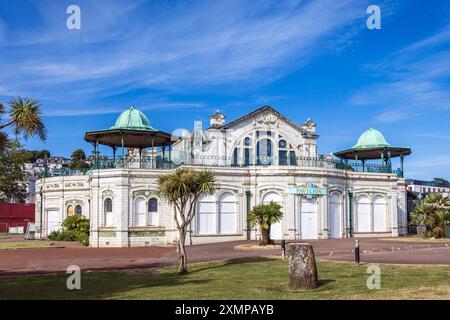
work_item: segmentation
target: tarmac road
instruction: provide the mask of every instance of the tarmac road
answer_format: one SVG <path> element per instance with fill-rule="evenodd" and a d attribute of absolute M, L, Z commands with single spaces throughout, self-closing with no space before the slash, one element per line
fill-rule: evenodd
<path fill-rule="evenodd" d="M 136 268 L 146 268 L 177 264 L 176 251 L 174 246 L 158 246 L 135 248 L 93 248 L 70 245 L 62 248 L 40 248 L 30 249 L 0 250 L 0 275 L 49 273 L 58 272 L 65 272 L 69 265 L 77 265 L 83 270 L 106 270 Z M 361 261 L 369 263 L 416 264 L 433 264 L 450 265 L 450 242 L 423 243 L 419 238 L 417 242 L 406 242 L 399 240 L 388 240 L 369 238 L 362 238 L 360 242 Z M 252 243 L 251 241 L 237 241 L 189 246 L 187 250 L 189 262 L 197 262 L 228 259 L 251 258 L 280 255 L 280 249 L 268 250 L 235 250 L 235 246 Z M 354 239 L 331 239 L 329 240 L 310 240 L 301 242 L 308 242 L 313 245 L 316 258 L 340 261 L 354 261 Z"/>

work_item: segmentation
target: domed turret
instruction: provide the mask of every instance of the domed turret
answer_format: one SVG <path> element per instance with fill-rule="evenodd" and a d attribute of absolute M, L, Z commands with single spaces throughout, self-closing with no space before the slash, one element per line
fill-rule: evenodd
<path fill-rule="evenodd" d="M 110 129 L 122 129 L 143 130 L 155 130 L 151 125 L 149 120 L 146 115 L 137 109 L 133 106 L 127 110 L 122 113 L 117 119 L 114 125 Z"/>
<path fill-rule="evenodd" d="M 386 141 L 386 140 L 382 133 L 375 129 L 371 128 L 367 130 L 359 137 L 359 138 L 357 142 L 353 147 L 354 148 L 360 149 L 364 148 L 383 147 L 387 147 L 391 145 Z"/>

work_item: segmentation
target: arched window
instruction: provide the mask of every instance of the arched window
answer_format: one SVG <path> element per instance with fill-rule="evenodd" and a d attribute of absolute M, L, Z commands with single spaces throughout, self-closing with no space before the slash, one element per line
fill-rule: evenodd
<path fill-rule="evenodd" d="M 250 137 L 246 137 L 244 140 L 244 146 L 251 146 L 252 144 L 252 139 Z"/>
<path fill-rule="evenodd" d="M 329 208 L 330 230 L 330 234 L 331 238 L 341 238 L 341 197 L 338 193 L 333 193 L 330 198 Z"/>
<path fill-rule="evenodd" d="M 198 206 L 197 229 L 198 234 L 217 234 L 216 219 L 216 204 L 214 196 L 205 196 L 200 199 Z"/>
<path fill-rule="evenodd" d="M 369 232 L 370 230 L 370 224 L 369 220 L 370 212 L 370 201 L 368 197 L 366 196 L 362 196 L 358 198 L 357 203 L 357 231 L 360 232 Z"/>
<path fill-rule="evenodd" d="M 82 214 L 82 206 L 80 205 L 76 205 L 75 208 L 75 215 L 81 216 Z"/>
<path fill-rule="evenodd" d="M 278 144 L 279 146 L 279 165 L 287 165 L 288 163 L 288 153 L 286 140 L 282 139 L 280 139 Z"/>
<path fill-rule="evenodd" d="M 108 198 L 104 200 L 104 226 L 112 226 L 113 224 L 113 210 L 112 199 L 110 198 Z"/>
<path fill-rule="evenodd" d="M 73 216 L 74 214 L 74 209 L 73 205 L 69 205 L 66 210 L 67 214 L 67 217 Z"/>
<path fill-rule="evenodd" d="M 386 231 L 386 203 L 384 197 L 380 196 L 376 196 L 373 201 L 373 221 L 374 231 Z"/>
<path fill-rule="evenodd" d="M 257 146 L 257 164 L 260 165 L 271 165 L 272 163 L 272 141 L 269 139 L 262 139 L 258 141 Z"/>
<path fill-rule="evenodd" d="M 134 217 L 133 226 L 138 227 L 146 226 L 146 206 L 145 199 L 141 197 L 139 197 L 134 200 Z"/>
<path fill-rule="evenodd" d="M 225 192 L 220 196 L 219 201 L 219 233 L 224 234 L 232 234 L 237 233 L 237 218 L 236 197 L 230 192 Z"/>
<path fill-rule="evenodd" d="M 149 223 L 147 224 L 152 225 L 157 225 L 159 224 L 158 207 L 158 199 L 156 198 L 151 198 L 148 203 Z"/>

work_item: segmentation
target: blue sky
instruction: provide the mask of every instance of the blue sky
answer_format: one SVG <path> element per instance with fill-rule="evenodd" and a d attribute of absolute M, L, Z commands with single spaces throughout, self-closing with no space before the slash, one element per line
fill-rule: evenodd
<path fill-rule="evenodd" d="M 203 120 L 206 126 L 210 114 L 219 109 L 231 120 L 264 105 L 271 105 L 298 123 L 310 118 L 318 124 L 319 152 L 324 154 L 352 146 L 360 134 L 370 126 L 382 131 L 391 144 L 411 147 L 414 153 L 406 161 L 407 177 L 427 179 L 438 177 L 450 178 L 450 3 L 446 1 L 294 1 L 172 1 L 116 0 L 89 1 L 1 0 L 0 8 L 0 102 L 18 95 L 34 97 L 41 102 L 49 137 L 45 144 L 34 139 L 23 141 L 26 147 L 32 149 L 48 149 L 55 155 L 69 156 L 74 149 L 81 147 L 89 153 L 91 148 L 83 139 L 84 131 L 102 129 L 112 125 L 120 112 L 133 105 L 145 112 L 154 127 L 170 132 L 178 128 L 192 128 L 194 120 Z M 66 9 L 72 3 L 81 7 L 81 30 L 67 30 L 66 25 Z M 382 14 L 381 30 L 366 29 L 367 7 L 371 4 L 380 5 Z"/>

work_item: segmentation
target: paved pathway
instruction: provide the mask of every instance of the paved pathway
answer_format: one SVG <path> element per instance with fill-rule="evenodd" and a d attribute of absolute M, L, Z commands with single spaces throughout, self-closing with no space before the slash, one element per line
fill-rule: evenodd
<path fill-rule="evenodd" d="M 145 268 L 176 264 L 176 252 L 174 246 L 134 248 L 90 248 L 73 246 L 62 248 L 46 248 L 32 249 L 0 250 L 0 275 L 36 273 L 64 272 L 69 265 L 77 265 L 83 270 L 101 270 L 131 268 Z M 361 261 L 373 263 L 426 264 L 443 264 L 450 265 L 450 243 L 440 243 L 408 242 L 373 239 L 360 239 L 361 253 Z M 279 255 L 279 250 L 250 251 L 234 250 L 235 246 L 250 242 L 244 241 L 200 245 L 195 245 L 188 248 L 189 261 L 194 262 Z M 313 240 L 309 241 L 314 247 L 316 258 L 343 261 L 353 261 L 353 255 L 354 239 L 334 239 L 332 240 Z"/>

